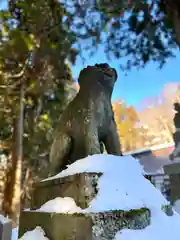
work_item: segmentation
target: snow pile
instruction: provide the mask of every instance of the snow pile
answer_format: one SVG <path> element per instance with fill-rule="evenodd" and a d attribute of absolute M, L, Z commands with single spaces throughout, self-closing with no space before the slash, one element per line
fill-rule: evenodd
<path fill-rule="evenodd" d="M 49 240 L 46 236 L 45 238 L 45 233 L 42 228 L 37 226 L 34 230 L 26 232 L 20 239 L 21 240 Z"/>
<path fill-rule="evenodd" d="M 136 230 L 124 229 L 116 234 L 116 236 L 114 240 L 161 240 L 159 239 L 168 240 L 170 239 L 177 240 L 180 238 L 180 216 L 177 214 L 172 215 L 174 216 L 168 217 L 164 212 L 160 211 L 151 211 L 152 216 L 151 220 L 151 224 L 147 227 L 143 229 L 139 230 Z"/>
<path fill-rule="evenodd" d="M 0 222 L 3 224 L 10 222 L 10 220 L 2 215 L 0 213 Z"/>
<path fill-rule="evenodd" d="M 17 240 L 18 238 L 18 228 L 13 228 L 12 233 L 11 240 Z"/>
<path fill-rule="evenodd" d="M 163 197 L 159 190 L 154 187 L 148 180 L 144 178 L 143 173 L 142 167 L 139 162 L 130 156 L 125 156 L 123 157 L 104 154 L 95 155 L 79 160 L 72 164 L 68 166 L 68 168 L 57 175 L 47 179 L 43 180 L 44 181 L 46 180 L 64 177 L 78 173 L 88 172 L 92 172 L 103 173 L 98 182 L 98 186 L 99 190 L 97 195 L 90 203 L 89 207 L 82 211 L 87 212 L 98 212 L 112 210 L 128 210 L 141 208 L 146 207 L 150 209 L 152 208 L 161 209 L 161 206 L 168 204 L 167 200 Z M 55 211 L 54 207 L 52 211 Z"/>
<path fill-rule="evenodd" d="M 97 195 L 90 203 L 88 208 L 83 210 L 77 207 L 73 199 L 69 198 L 57 198 L 48 202 L 41 207 L 38 211 L 71 213 L 74 212 L 98 212 L 112 210 L 125 210 L 136 209 L 145 207 L 151 210 L 151 224 L 147 227 L 141 230 L 135 230 L 123 229 L 117 233 L 114 240 L 161 240 L 159 239 L 167 240 L 171 239 L 175 240 L 179 240 L 180 236 L 180 215 L 174 211 L 173 216 L 167 216 L 163 211 L 163 206 L 169 204 L 169 203 L 163 196 L 158 189 L 155 188 L 148 180 L 144 178 L 142 167 L 137 160 L 130 156 L 118 157 L 120 156 L 104 155 L 95 155 L 79 160 L 71 165 L 65 170 L 53 177 L 44 180 L 44 181 L 57 178 L 65 177 L 67 176 L 85 172 L 93 173 L 95 172 L 104 174 L 99 178 L 98 185 L 99 190 Z M 45 239 L 43 230 L 37 227 L 36 229 L 25 234 L 21 239 L 26 240 L 31 239 L 36 240 L 38 236 L 38 240 Z M 34 234 L 30 238 L 30 234 Z"/>
<path fill-rule="evenodd" d="M 65 213 L 69 213 L 71 214 L 77 212 L 81 212 L 81 208 L 77 206 L 73 198 L 68 197 L 60 198 L 62 197 L 58 197 L 54 199 L 47 202 L 43 205 L 42 205 L 40 209 L 39 209 L 35 211 L 42 212 L 48 212 Z"/>

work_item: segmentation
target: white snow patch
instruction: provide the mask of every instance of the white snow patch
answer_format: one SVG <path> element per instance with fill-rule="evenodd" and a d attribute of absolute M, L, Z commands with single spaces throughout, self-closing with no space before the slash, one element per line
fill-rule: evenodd
<path fill-rule="evenodd" d="M 64 177 L 78 173 L 91 172 L 103 173 L 103 175 L 99 178 L 98 185 L 99 190 L 97 196 L 91 201 L 89 207 L 83 211 L 78 207 L 77 207 L 73 199 L 69 198 L 57 198 L 46 203 L 39 209 L 42 211 L 61 212 L 96 212 L 112 210 L 125 210 L 136 209 L 145 207 L 151 210 L 151 224 L 146 228 L 139 230 L 124 229 L 118 232 L 114 240 L 161 240 L 159 239 L 167 240 L 171 239 L 175 240 L 179 240 L 180 236 L 180 216 L 178 213 L 174 212 L 173 216 L 167 216 L 162 210 L 162 205 L 170 204 L 163 196 L 158 189 L 155 188 L 143 175 L 143 169 L 139 162 L 130 156 L 118 157 L 120 156 L 104 155 L 95 155 L 79 160 L 71 165 L 65 170 L 53 177 L 43 180 L 46 181 L 52 179 Z M 23 240 L 36 240 L 36 239 L 40 240 L 45 239 L 43 230 L 38 227 L 32 231 L 25 234 L 24 237 L 28 237 L 30 238 L 20 238 Z M 30 234 L 35 234 L 30 236 Z"/>
<path fill-rule="evenodd" d="M 3 224 L 5 224 L 11 221 L 11 220 L 7 218 L 0 214 L 0 222 Z"/>
<path fill-rule="evenodd" d="M 37 226 L 34 230 L 26 232 L 20 239 L 21 240 L 49 240 L 46 236 L 45 238 L 45 233 L 43 229 L 41 227 Z"/>
<path fill-rule="evenodd" d="M 163 197 L 159 190 L 152 185 L 149 180 L 145 179 L 143 175 L 143 169 L 139 162 L 131 156 L 123 156 L 123 157 L 104 154 L 98 154 L 100 155 L 95 155 L 79 160 L 72 164 L 68 166 L 68 168 L 55 176 L 42 181 L 46 181 L 51 179 L 60 178 L 79 173 L 88 172 L 92 172 L 103 173 L 103 175 L 99 178 L 98 185 L 99 190 L 97 195 L 90 203 L 88 208 L 82 211 L 87 212 L 97 212 L 113 210 L 128 210 L 141 208 L 146 207 L 150 209 L 152 208 L 161 209 L 161 206 L 168 204 L 167 200 Z"/>
<path fill-rule="evenodd" d="M 17 240 L 18 238 L 18 228 L 14 228 L 13 227 L 12 232 L 11 240 Z"/>
<path fill-rule="evenodd" d="M 64 213 L 68 213 L 72 214 L 76 212 L 81 212 L 81 208 L 77 206 L 73 198 L 68 197 L 60 198 L 62 197 L 58 197 L 54 199 L 47 202 L 43 205 L 37 210 L 35 211 L 42 212 L 49 212 Z"/>
<path fill-rule="evenodd" d="M 167 216 L 164 212 L 160 211 L 153 211 L 151 210 L 152 217 L 151 218 L 151 224 L 147 227 L 143 229 L 139 230 L 135 230 L 125 229 L 122 230 L 117 233 L 114 240 L 159 240 L 161 239 L 166 240 L 172 239 L 174 240 L 178 240 L 180 236 L 180 216 L 176 213 L 172 216 L 171 217 Z"/>

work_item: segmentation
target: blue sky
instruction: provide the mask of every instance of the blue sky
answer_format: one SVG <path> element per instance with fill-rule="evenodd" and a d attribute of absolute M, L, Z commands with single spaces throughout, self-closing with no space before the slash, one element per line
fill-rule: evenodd
<path fill-rule="evenodd" d="M 5 0 L 0 0 L 0 9 L 6 8 L 7 6 L 7 2 L 9 1 Z"/>
<path fill-rule="evenodd" d="M 90 58 L 85 55 L 86 58 L 85 65 L 83 65 L 81 60 L 78 58 L 75 65 L 72 68 L 73 74 L 75 78 L 77 78 L 81 69 L 87 65 L 92 65 L 96 63 L 105 62 L 109 63 L 113 67 L 115 67 L 118 72 L 118 78 L 113 94 L 112 100 L 123 99 L 127 102 L 128 105 L 132 105 L 137 106 L 144 98 L 159 95 L 164 86 L 168 83 L 173 82 L 180 82 L 180 75 L 179 77 L 180 69 L 179 70 L 180 62 L 180 53 L 177 51 L 177 57 L 169 60 L 165 66 L 160 70 L 157 64 L 153 63 L 148 64 L 144 69 L 136 70 L 138 69 L 133 69 L 129 72 L 127 76 L 125 76 L 125 73 L 120 70 L 119 65 L 119 61 L 114 59 L 115 60 L 108 61 L 103 51 L 103 48 L 100 48 L 94 56 Z M 7 7 L 7 0 L 0 0 L 0 9 Z"/>

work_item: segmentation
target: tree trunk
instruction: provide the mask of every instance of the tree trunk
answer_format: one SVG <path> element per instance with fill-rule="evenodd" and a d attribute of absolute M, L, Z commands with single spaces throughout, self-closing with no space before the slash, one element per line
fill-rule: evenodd
<path fill-rule="evenodd" d="M 9 154 L 8 158 L 8 162 L 6 174 L 6 180 L 4 192 L 4 197 L 3 201 L 2 208 L 4 215 L 10 217 L 10 218 L 14 218 L 13 215 L 12 202 L 14 191 L 15 180 L 17 164 L 16 146 L 15 145 L 17 141 L 17 119 L 14 119 L 13 122 L 13 127 L 12 140 L 12 144 L 11 151 Z M 13 219 L 14 221 L 16 220 L 14 219 Z"/>
<path fill-rule="evenodd" d="M 4 197 L 2 207 L 4 215 L 9 217 L 10 218 L 16 223 L 18 223 L 18 219 L 20 210 L 20 206 L 21 186 L 22 164 L 23 144 L 22 146 L 23 140 L 23 124 L 24 118 L 23 120 L 24 104 L 24 89 L 23 85 L 21 85 L 20 90 L 20 107 L 19 116 L 18 118 L 14 118 L 13 123 L 12 145 L 11 151 L 9 155 L 7 170 L 6 175 L 6 180 L 4 193 Z"/>

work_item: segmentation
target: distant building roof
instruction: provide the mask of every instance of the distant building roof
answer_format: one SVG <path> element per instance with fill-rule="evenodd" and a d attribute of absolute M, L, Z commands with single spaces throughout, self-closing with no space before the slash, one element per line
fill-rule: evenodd
<path fill-rule="evenodd" d="M 164 165 L 172 163 L 169 159 L 168 157 L 171 152 L 172 152 L 174 148 L 174 144 L 162 144 L 160 145 L 151 147 L 135 151 L 134 151 L 123 153 L 123 155 L 131 155 L 135 158 L 139 160 L 140 164 L 142 165 L 145 172 L 148 175 L 164 174 L 164 170 L 163 167 Z"/>
<path fill-rule="evenodd" d="M 157 150 L 162 150 L 164 149 L 168 151 L 168 153 L 172 152 L 174 148 L 174 143 L 171 143 L 167 144 L 161 144 L 156 146 L 148 147 L 142 149 L 126 152 L 124 152 L 123 155 L 142 154 L 140 153 L 144 154 L 146 152 L 150 151 L 157 152 Z"/>
<path fill-rule="evenodd" d="M 145 172 L 148 176 L 149 175 L 164 174 L 164 168 L 163 170 L 164 165 L 170 164 L 171 162 L 168 157 L 155 157 L 151 152 L 148 156 L 136 157 L 139 161 L 141 165 L 142 165 Z"/>

